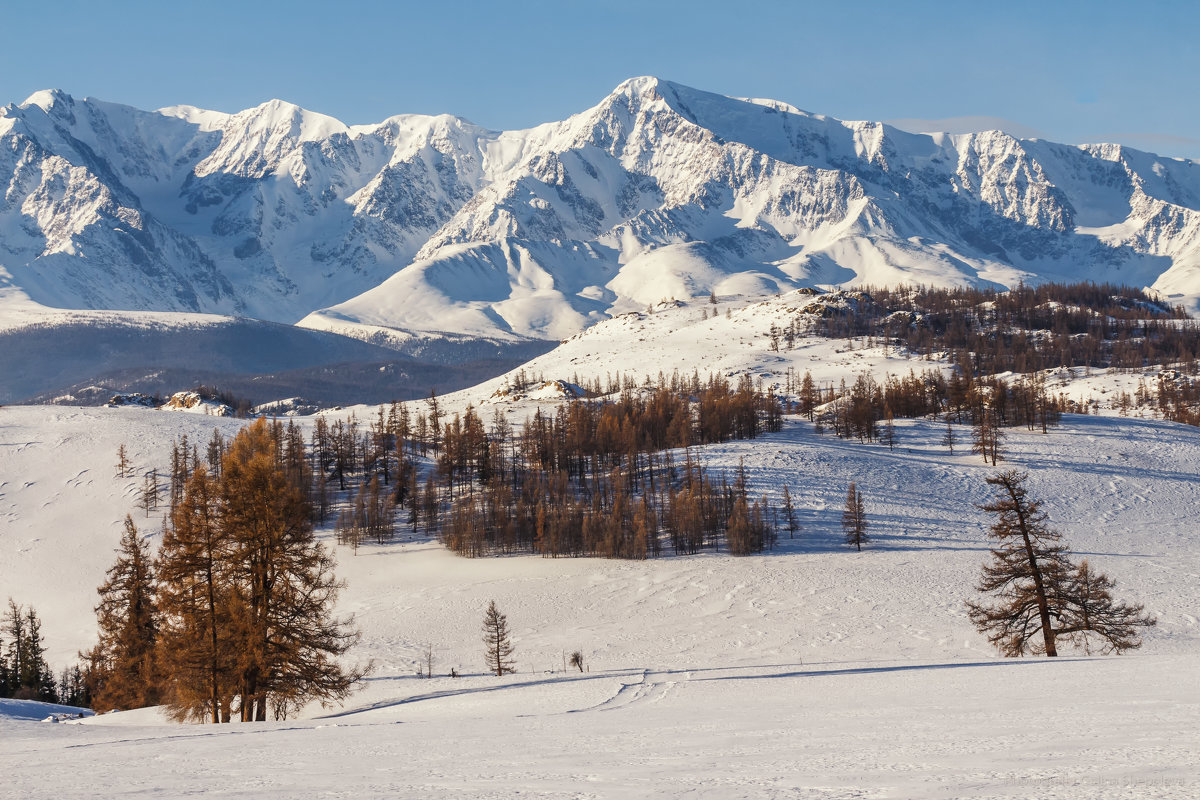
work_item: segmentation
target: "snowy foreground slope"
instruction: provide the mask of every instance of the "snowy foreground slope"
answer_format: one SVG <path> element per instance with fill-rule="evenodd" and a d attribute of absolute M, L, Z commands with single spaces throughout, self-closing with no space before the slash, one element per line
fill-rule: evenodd
<path fill-rule="evenodd" d="M 1 747 L 13 797 L 179 796 L 481 798 L 932 798 L 1191 798 L 1195 796 L 1195 684 L 1166 689 L 1194 660 L 1138 658 L 1118 661 L 1008 662 L 915 665 L 890 662 L 809 665 L 784 663 L 756 668 L 576 677 L 561 684 L 510 678 L 502 691 L 458 685 L 449 696 L 344 718 L 304 723 L 271 723 L 214 734 L 204 729 L 7 724 Z"/>
<path fill-rule="evenodd" d="M 1117 580 L 1119 593 L 1159 616 L 1141 651 L 1122 657 L 1000 660 L 967 622 L 963 606 L 985 555 L 985 515 L 973 507 L 988 496 L 979 457 L 941 447 L 941 423 L 901 422 L 896 452 L 815 434 L 807 422 L 790 418 L 779 435 L 697 451 L 716 470 L 744 461 L 753 489 L 775 495 L 785 482 L 799 502 L 803 533 L 768 555 L 737 559 L 719 554 L 636 562 L 518 557 L 466 561 L 421 538 L 339 552 L 339 574 L 348 581 L 341 609 L 355 613 L 365 636 L 352 657 L 376 662 L 375 673 L 343 709 L 312 709 L 299 721 L 214 728 L 166 725 L 154 710 L 112 714 L 83 725 L 51 725 L 0 716 L 0 760 L 10 793 L 19 797 L 174 796 L 190 791 L 239 796 L 564 797 L 1194 797 L 1200 788 L 1195 754 L 1200 738 L 1200 633 L 1196 602 L 1200 560 L 1200 430 L 1150 420 L 1070 416 L 1050 435 L 1012 431 L 1008 465 L 1030 470 L 1030 487 L 1075 550 Z M 137 465 L 164 464 L 171 435 L 205 438 L 214 424 L 231 432 L 237 422 L 143 410 L 0 408 L 0 594 L 34 605 L 44 619 L 51 663 L 60 667 L 93 636 L 91 606 L 139 481 L 112 478 L 116 446 L 125 441 Z M 500 679 L 483 675 L 479 623 L 490 598 L 507 614 L 515 632 L 519 674 Z M 864 492 L 876 542 L 859 555 L 839 543 L 839 510 L 850 479 Z M 415 678 L 425 647 L 432 646 L 439 676 L 456 667 L 464 678 Z M 583 650 L 589 672 L 563 671 L 563 651 Z"/>

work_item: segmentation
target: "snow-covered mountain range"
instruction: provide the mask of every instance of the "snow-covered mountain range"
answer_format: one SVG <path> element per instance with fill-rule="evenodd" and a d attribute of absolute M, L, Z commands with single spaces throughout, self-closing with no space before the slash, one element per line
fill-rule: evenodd
<path fill-rule="evenodd" d="M 596 106 L 561 122 L 510 132 L 489 131 L 452 116 L 398 115 L 376 125 L 353 126 L 276 100 L 233 115 L 180 106 L 149 112 L 50 90 L 0 110 L 0 325 L 12 326 L 16 313 L 38 307 L 202 312 L 246 316 L 387 341 L 436 331 L 513 340 L 564 338 L 597 320 L 671 297 L 769 293 L 805 285 L 913 282 L 952 285 L 1091 279 L 1150 287 L 1194 309 L 1200 294 L 1200 165 L 1111 145 L 1065 145 L 992 133 L 913 135 L 880 123 L 839 121 L 774 101 L 732 99 L 649 77 L 626 80 Z"/>

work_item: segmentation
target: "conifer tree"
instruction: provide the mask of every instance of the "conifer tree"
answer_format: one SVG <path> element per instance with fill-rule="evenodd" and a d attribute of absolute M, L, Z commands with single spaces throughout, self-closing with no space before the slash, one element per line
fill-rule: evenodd
<path fill-rule="evenodd" d="M 107 579 L 98 589 L 100 601 L 96 608 L 99 638 L 90 660 L 102 665 L 95 692 L 94 702 L 97 710 L 128 709 L 158 704 L 160 695 L 160 680 L 155 657 L 155 649 L 158 632 L 158 614 L 155 596 L 155 577 L 147 542 L 140 536 L 131 518 L 127 514 L 116 561 L 107 572 Z"/>
<path fill-rule="evenodd" d="M 485 614 L 483 628 L 486 660 L 489 670 L 499 677 L 507 673 L 515 672 L 515 663 L 512 658 L 514 647 L 511 642 L 506 615 L 500 613 L 493 599 L 489 604 Z"/>
<path fill-rule="evenodd" d="M 1059 640 L 1072 643 L 1089 652 L 1096 641 L 1101 652 L 1120 652 L 1141 646 L 1138 629 L 1156 624 L 1141 606 L 1116 602 L 1111 595 L 1112 581 L 1101 573 L 1094 573 L 1086 561 L 1075 567 L 1059 533 L 1050 528 L 1041 501 L 1029 499 L 1025 486 L 1026 474 L 1011 469 L 986 480 L 998 490 L 994 500 L 979 507 L 998 516 L 988 535 L 996 542 L 990 562 L 984 565 L 977 590 L 997 596 L 995 605 L 967 601 L 968 613 L 973 623 L 1003 655 L 1013 657 L 1031 653 L 1057 657 Z"/>
<path fill-rule="evenodd" d="M 158 509 L 158 489 L 157 474 L 156 470 L 150 470 L 145 473 L 142 488 L 139 497 L 139 505 L 144 511 L 146 516 L 149 517 L 150 511 Z"/>
<path fill-rule="evenodd" d="M 819 403 L 819 395 L 810 372 L 806 370 L 801 386 L 798 397 L 800 411 L 807 416 L 810 422 L 814 420 L 814 412 L 816 407 Z"/>
<path fill-rule="evenodd" d="M 852 481 L 849 488 L 842 517 L 842 524 L 847 543 L 855 547 L 860 552 L 862 548 L 862 544 L 868 541 L 867 531 L 868 523 L 865 513 L 863 495 L 857 490 L 856 483 Z"/>
<path fill-rule="evenodd" d="M 738 493 L 734 501 L 732 512 L 728 519 L 726 530 L 726 538 L 730 553 L 734 555 L 744 555 L 756 551 L 752 539 L 752 530 L 749 507 L 744 493 Z"/>
<path fill-rule="evenodd" d="M 1000 447 L 1003 437 L 1003 433 L 999 425 L 996 412 L 991 409 L 981 409 L 976 415 L 972 435 L 972 452 L 983 456 L 986 465 L 989 461 L 994 467 L 1002 457 Z"/>
<path fill-rule="evenodd" d="M 25 632 L 23 610 L 10 596 L 4 620 L 5 627 L 9 640 L 7 650 L 0 654 L 0 661 L 3 661 L 6 696 L 11 696 L 17 692 L 21 686 L 21 678 L 23 671 Z"/>
<path fill-rule="evenodd" d="M 954 445 L 956 442 L 956 436 L 954 431 L 949 413 L 947 413 L 945 418 L 946 428 L 941 443 L 948 448 L 950 454 L 953 454 Z"/>
<path fill-rule="evenodd" d="M 783 498 L 784 520 L 787 526 L 789 535 L 789 539 L 793 539 L 799 528 L 796 516 L 794 505 L 787 485 L 785 484 L 783 490 Z"/>
<path fill-rule="evenodd" d="M 118 458 L 116 466 L 116 476 L 119 478 L 124 478 L 128 476 L 131 470 L 131 465 L 128 458 L 126 446 L 123 442 L 118 449 Z"/>
<path fill-rule="evenodd" d="M 220 462 L 225 449 L 225 442 L 223 436 L 218 428 L 214 428 L 206 448 L 206 460 L 210 473 L 215 477 L 219 477 L 220 467 Z M 324 423 L 324 418 L 319 418 L 318 423 Z"/>
<path fill-rule="evenodd" d="M 23 696 L 43 702 L 58 702 L 57 689 L 52 670 L 46 660 L 44 640 L 41 631 L 41 622 L 31 605 L 25 611 L 25 640 L 23 644 L 24 654 L 23 663 L 25 675 L 20 676 L 24 690 Z"/>
<path fill-rule="evenodd" d="M 890 451 L 894 451 L 897 440 L 894 424 L 894 416 L 890 407 L 887 407 L 886 412 L 883 428 L 882 426 L 881 438 L 884 443 L 888 445 Z"/>
<path fill-rule="evenodd" d="M 163 537 L 156 566 L 160 585 L 158 597 L 161 615 L 159 658 L 166 680 L 166 700 L 175 719 L 188 718 L 216 723 L 228 721 L 234 687 L 234 655 L 230 599 L 232 543 L 221 521 L 219 485 L 203 465 L 192 473 Z"/>
<path fill-rule="evenodd" d="M 222 523 L 231 542 L 232 588 L 231 604 L 242 721 L 265 720 L 269 704 L 280 717 L 311 699 L 325 703 L 345 699 L 367 670 L 360 668 L 345 669 L 337 661 L 359 638 L 350 620 L 332 617 L 332 606 L 342 585 L 333 575 L 333 558 L 313 535 L 310 510 L 305 494 L 290 482 L 277 463 L 275 443 L 265 421 L 261 418 L 234 437 L 223 460 L 221 481 Z"/>
<path fill-rule="evenodd" d="M 0 631 L 0 697 L 10 697 L 13 689 L 10 676 L 8 662 L 5 652 L 3 631 Z"/>
<path fill-rule="evenodd" d="M 5 618 L 5 625 L 10 639 L 7 654 L 0 654 L 0 661 L 4 662 L 0 687 L 4 689 L 5 696 L 13 696 L 22 699 L 57 702 L 57 695 L 53 674 L 45 659 L 45 648 L 41 630 L 41 622 L 33 607 L 26 608 L 16 604 L 10 597 Z"/>
<path fill-rule="evenodd" d="M 430 444 L 435 453 L 439 453 L 441 430 L 441 412 L 436 393 L 432 388 L 428 399 L 429 415 Z"/>

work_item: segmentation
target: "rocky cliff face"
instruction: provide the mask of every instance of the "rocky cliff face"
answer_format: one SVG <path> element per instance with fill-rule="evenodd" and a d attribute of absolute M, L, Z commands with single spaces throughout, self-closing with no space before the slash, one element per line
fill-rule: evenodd
<path fill-rule="evenodd" d="M 68 308 L 122 308 L 232 313 L 368 335 L 381 329 L 547 338 L 564 337 L 599 318 L 671 297 L 769 292 L 806 285 L 915 282 L 948 285 L 1091 279 L 1154 287 L 1188 304 L 1200 297 L 1200 166 L 1111 145 L 1067 146 L 990 132 L 956 135 L 911 135 L 879 123 L 839 121 L 773 101 L 731 99 L 647 77 L 625 82 L 595 107 L 566 120 L 516 132 L 491 132 L 454 117 L 397 116 L 378 125 L 354 126 L 277 101 L 231 115 L 180 107 L 151 112 L 46 91 L 0 111 L 0 296 Z"/>

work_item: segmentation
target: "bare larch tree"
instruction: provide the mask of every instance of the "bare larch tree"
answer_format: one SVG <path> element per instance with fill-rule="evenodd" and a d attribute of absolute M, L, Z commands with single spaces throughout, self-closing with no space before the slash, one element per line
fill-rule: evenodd
<path fill-rule="evenodd" d="M 1015 657 L 1028 653 L 1058 656 L 1058 642 L 1068 642 L 1090 653 L 1098 640 L 1100 652 L 1122 652 L 1142 645 L 1137 629 L 1154 625 L 1154 618 L 1145 614 L 1143 606 L 1115 602 L 1110 592 L 1114 582 L 1101 573 L 1092 572 L 1086 561 L 1074 565 L 1059 533 L 1050 528 L 1041 501 L 1029 499 L 1025 485 L 1027 475 L 1011 469 L 986 480 L 998 489 L 996 499 L 979 507 L 998 516 L 988 535 L 996 542 L 991 561 L 983 566 L 977 590 L 996 596 L 995 604 L 967 601 L 970 620 L 1004 656 Z"/>
<path fill-rule="evenodd" d="M 862 545 L 868 541 L 867 529 L 869 524 L 866 518 L 863 496 L 857 489 L 855 482 L 851 482 L 848 492 L 842 518 L 842 524 L 847 543 L 861 551 Z"/>

